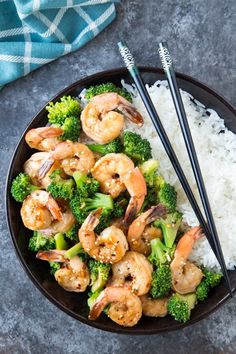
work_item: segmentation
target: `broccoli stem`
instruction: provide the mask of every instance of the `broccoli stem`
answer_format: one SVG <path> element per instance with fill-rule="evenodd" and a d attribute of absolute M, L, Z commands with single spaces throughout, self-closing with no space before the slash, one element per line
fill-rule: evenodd
<path fill-rule="evenodd" d="M 62 233 L 58 233 L 54 236 L 56 247 L 56 249 L 61 250 L 67 250 L 68 248 L 67 242 L 66 242 Z"/>
<path fill-rule="evenodd" d="M 64 256 L 66 257 L 64 258 L 70 259 L 77 255 L 83 251 L 83 249 L 81 245 L 81 243 L 78 243 L 66 251 Z"/>
<path fill-rule="evenodd" d="M 97 152 L 104 155 L 105 154 L 107 153 L 106 148 L 106 146 L 99 144 L 89 144 L 91 145 L 87 145 L 91 151 Z"/>
<path fill-rule="evenodd" d="M 77 188 L 82 188 L 84 183 L 85 183 L 87 178 L 86 174 L 83 173 L 79 171 L 77 171 L 73 173 L 73 177 L 75 181 Z"/>

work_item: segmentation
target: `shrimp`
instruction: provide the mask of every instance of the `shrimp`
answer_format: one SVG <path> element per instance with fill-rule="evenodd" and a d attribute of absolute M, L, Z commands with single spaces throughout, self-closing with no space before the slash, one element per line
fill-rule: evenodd
<path fill-rule="evenodd" d="M 144 295 L 140 297 L 140 298 L 142 305 L 142 311 L 145 316 L 154 317 L 164 317 L 166 316 L 168 312 L 167 309 L 168 297 L 158 299 L 154 299 L 148 296 L 149 295 Z"/>
<path fill-rule="evenodd" d="M 94 156 L 91 150 L 85 145 L 77 142 L 66 141 L 59 144 L 49 153 L 49 157 L 41 166 L 39 172 L 39 177 L 42 178 L 44 177 L 55 161 L 60 161 L 61 167 L 67 175 L 71 175 L 72 176 L 75 171 L 80 171 L 85 173 L 89 173 L 94 165 L 95 161 Z"/>
<path fill-rule="evenodd" d="M 40 179 L 39 178 L 38 176 L 40 167 L 41 166 L 43 162 L 47 160 L 49 156 L 49 152 L 37 152 L 32 155 L 24 164 L 24 172 L 29 175 L 33 183 L 34 184 L 42 187 L 46 189 L 51 182 L 50 175 L 55 169 L 60 168 L 60 163 L 59 161 L 55 161 L 55 163 L 54 163 L 46 174 L 44 178 Z"/>
<path fill-rule="evenodd" d="M 26 197 L 26 198 L 23 202 L 21 209 L 21 214 L 22 220 L 25 226 L 26 227 L 31 230 L 40 230 L 49 227 L 54 219 L 58 220 L 62 220 L 62 215 L 58 203 L 52 198 L 48 192 L 41 190 L 36 190 Z"/>
<path fill-rule="evenodd" d="M 101 313 L 104 308 L 109 304 L 108 315 L 113 321 L 122 326 L 131 327 L 137 324 L 140 319 L 142 315 L 142 306 L 139 297 L 134 294 L 128 289 L 123 287 L 119 287 L 109 286 L 104 289 L 98 297 L 94 303 L 90 311 L 89 316 L 89 320 L 95 320 Z"/>
<path fill-rule="evenodd" d="M 33 230 L 38 230 L 43 229 L 49 227 L 54 219 L 58 220 L 62 219 L 60 208 L 56 201 L 52 198 L 48 192 L 40 190 L 36 190 L 31 193 L 27 196 L 23 202 L 20 213 L 23 223 L 28 229 Z"/>
<path fill-rule="evenodd" d="M 125 236 L 122 230 L 114 226 L 108 227 L 102 231 L 100 235 L 96 235 L 94 231 L 99 222 L 99 218 L 101 214 L 101 209 L 97 210 L 97 211 L 90 213 L 84 222 L 79 231 L 79 238 L 83 248 L 91 257 L 101 262 L 106 263 L 112 263 L 119 262 L 123 257 L 128 249 L 128 244 Z"/>
<path fill-rule="evenodd" d="M 174 290 L 180 294 L 184 294 L 194 292 L 197 287 L 201 281 L 203 274 L 201 270 L 197 266 L 192 263 L 187 261 L 187 259 L 191 251 L 195 241 L 201 237 L 202 235 L 201 227 L 193 227 L 182 236 L 177 245 L 173 260 L 170 265 L 172 277 L 172 285 Z"/>
<path fill-rule="evenodd" d="M 137 252 L 128 251 L 122 259 L 122 260 L 112 266 L 112 277 L 109 284 L 116 286 L 124 286 L 130 288 L 132 292 L 134 292 L 138 296 L 148 293 L 151 286 L 152 274 L 152 270 L 153 272 L 152 266 L 148 261 L 145 256 Z"/>
<path fill-rule="evenodd" d="M 62 219 L 60 208 L 56 201 L 52 198 L 48 192 L 40 190 L 36 190 L 29 194 L 23 202 L 21 209 L 21 216 L 23 223 L 28 229 L 33 230 L 38 230 L 43 229 L 49 227 L 54 219 L 58 220 Z"/>
<path fill-rule="evenodd" d="M 32 148 L 42 151 L 49 151 L 53 149 L 59 142 L 60 144 L 59 136 L 62 135 L 63 131 L 62 129 L 57 127 L 47 126 L 48 127 L 43 127 L 32 129 L 27 132 L 25 136 L 26 143 Z"/>
<path fill-rule="evenodd" d="M 65 251 L 61 250 L 51 250 L 47 251 L 39 251 L 36 256 L 38 258 L 42 260 L 50 261 L 55 262 L 63 262 L 62 267 L 56 271 L 54 275 L 57 282 L 62 287 L 67 291 L 72 292 L 84 292 L 89 284 L 90 280 L 90 276 L 88 268 L 84 262 L 83 262 L 79 256 L 75 256 L 69 260 L 64 257 Z"/>
<path fill-rule="evenodd" d="M 70 209 L 68 204 L 65 202 L 60 202 L 61 218 L 60 220 L 53 220 L 48 228 L 40 231 L 46 234 L 49 234 L 64 233 L 71 229 L 72 227 L 76 222 L 76 220 L 73 214 Z"/>
<path fill-rule="evenodd" d="M 142 253 L 147 256 L 151 253 L 150 241 L 155 238 L 161 238 L 162 234 L 160 229 L 153 227 L 147 227 L 147 225 L 157 219 L 162 217 L 168 213 L 167 209 L 161 204 L 152 207 L 148 210 L 137 217 L 132 223 L 129 227 L 128 232 L 127 240 L 129 244 L 131 250 Z"/>
<path fill-rule="evenodd" d="M 100 144 L 105 144 L 110 142 L 119 136 L 124 127 L 124 116 L 135 123 L 141 126 L 143 125 L 143 119 L 134 106 L 124 98 L 116 93 L 105 93 L 96 96 L 88 103 L 82 112 L 81 117 L 82 128 L 86 135 L 92 139 L 96 142 Z"/>
<path fill-rule="evenodd" d="M 138 167 L 135 168 L 133 163 L 131 159 L 124 154 L 120 153 L 112 153 L 104 156 L 97 161 L 92 169 L 92 176 L 100 182 L 100 186 L 102 191 L 111 195 L 113 199 L 117 197 L 123 191 L 127 189 L 131 197 L 126 213 L 125 218 L 125 222 L 128 223 L 141 208 L 147 192 L 146 183 L 143 176 Z"/>

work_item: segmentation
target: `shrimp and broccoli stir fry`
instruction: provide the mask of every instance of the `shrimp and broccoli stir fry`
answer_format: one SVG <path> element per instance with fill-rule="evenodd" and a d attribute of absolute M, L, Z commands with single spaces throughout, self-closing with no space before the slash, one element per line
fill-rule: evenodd
<path fill-rule="evenodd" d="M 161 317 L 171 315 L 176 321 L 185 322 L 189 320 L 192 310 L 197 303 L 207 298 L 210 290 L 220 282 L 222 274 L 217 274 L 190 261 L 189 256 L 196 241 L 203 236 L 200 226 L 189 228 L 182 221 L 182 215 L 177 208 L 177 192 L 158 172 L 159 162 L 152 158 L 152 151 L 149 141 L 134 132 L 125 130 L 125 123 L 127 119 L 140 128 L 144 123 L 143 118 L 132 103 L 132 96 L 125 90 L 110 83 L 89 87 L 85 94 L 85 102 L 70 96 L 64 96 L 57 102 L 52 102 L 46 107 L 49 125 L 29 130 L 25 136 L 25 142 L 34 150 L 31 157 L 24 163 L 23 170 L 12 182 L 11 193 L 17 202 L 22 203 L 20 214 L 24 225 L 33 232 L 28 242 L 28 247 L 31 252 L 36 252 L 36 259 L 48 262 L 50 274 L 65 291 L 74 292 L 87 292 L 88 296 L 89 320 L 95 320 L 102 313 L 121 326 L 135 326 L 142 316 Z"/>

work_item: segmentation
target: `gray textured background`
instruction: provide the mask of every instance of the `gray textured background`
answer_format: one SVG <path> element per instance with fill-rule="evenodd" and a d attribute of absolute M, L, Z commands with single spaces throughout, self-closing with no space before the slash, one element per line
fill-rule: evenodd
<path fill-rule="evenodd" d="M 236 104 L 235 29 L 236 1 L 232 0 L 156 1 L 123 0 L 117 8 L 117 19 L 101 34 L 81 50 L 58 60 L 5 87 L 0 93 L 0 157 L 1 194 L 0 199 L 1 221 L 0 248 L 1 266 L 0 337 L 0 353 L 90 353 L 168 353 L 236 353 L 236 298 L 230 301 L 214 314 L 192 327 L 173 333 L 156 336 L 136 337 L 111 334 L 85 326 L 61 312 L 40 294 L 27 277 L 16 258 L 7 228 L 3 203 L 6 172 L 15 146 L 22 132 L 35 113 L 57 92 L 78 79 L 95 72 L 119 66 L 122 64 L 116 48 L 116 43 L 120 35 L 127 40 L 135 55 L 139 64 L 157 66 L 157 57 L 155 49 L 157 40 L 167 39 L 178 71 L 191 75 L 208 84 L 226 97 L 231 103 Z"/>

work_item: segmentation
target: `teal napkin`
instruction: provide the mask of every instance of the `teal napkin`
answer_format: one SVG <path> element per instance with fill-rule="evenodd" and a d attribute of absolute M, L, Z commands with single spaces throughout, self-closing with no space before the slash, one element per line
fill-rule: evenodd
<path fill-rule="evenodd" d="M 0 0 L 0 87 L 5 84 L 27 74 L 45 64 L 59 57 L 79 48 L 93 38 L 105 28 L 115 17 L 115 4 L 120 0 L 12 0 Z"/>

